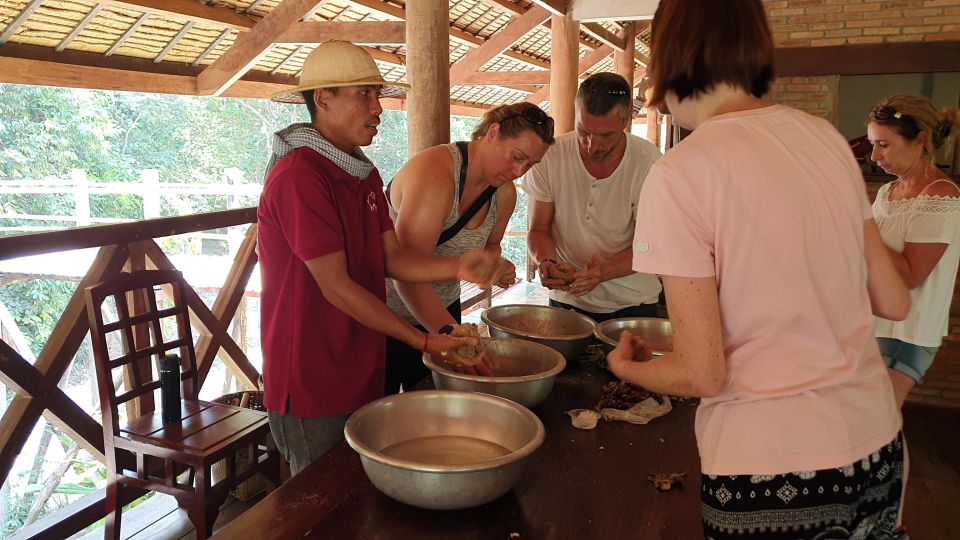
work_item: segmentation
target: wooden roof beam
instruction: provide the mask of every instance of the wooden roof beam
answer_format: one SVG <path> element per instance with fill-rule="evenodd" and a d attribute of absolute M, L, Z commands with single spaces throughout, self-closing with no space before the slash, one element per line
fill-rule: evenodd
<path fill-rule="evenodd" d="M 197 77 L 197 90 L 200 95 L 220 95 L 254 65 L 269 51 L 276 39 L 301 20 L 303 16 L 320 4 L 324 0 L 286 0 L 275 8 L 250 31 L 241 35 L 227 51 Z"/>
<path fill-rule="evenodd" d="M 568 13 L 570 6 L 569 0 L 532 0 L 534 4 L 548 10 L 553 15 L 557 15 L 562 16 Z"/>
<path fill-rule="evenodd" d="M 465 74 L 454 84 L 461 86 L 499 86 L 522 85 L 542 85 L 549 84 L 549 71 L 482 71 Z M 532 89 L 523 89 L 523 91 L 532 92 Z M 519 89 L 511 88 L 511 90 L 521 90 Z"/>
<path fill-rule="evenodd" d="M 405 20 L 406 14 L 404 9 L 380 0 L 349 0 L 354 4 L 358 5 L 399 20 Z M 512 59 L 529 65 L 545 69 L 549 69 L 549 62 L 540 59 L 535 57 L 514 51 L 507 50 L 501 54 Z M 468 45 L 479 46 L 486 41 L 474 35 L 454 27 L 450 27 L 449 34 L 454 40 Z"/>
<path fill-rule="evenodd" d="M 257 23 L 254 19 L 240 14 L 231 8 L 201 3 L 195 0 L 95 0 L 103 6 L 115 7 L 143 13 L 147 13 L 181 21 L 198 23 L 220 27 L 224 27 L 243 32 L 249 31 Z"/>
<path fill-rule="evenodd" d="M 613 53 L 613 49 L 607 45 L 602 46 L 581 58 L 578 63 L 578 74 L 581 76 L 597 64 Z M 529 96 L 526 101 L 537 105 L 549 99 L 549 83 L 534 93 Z"/>
<path fill-rule="evenodd" d="M 488 39 L 479 47 L 473 50 L 451 67 L 450 74 L 451 85 L 464 84 L 459 82 L 467 76 L 476 72 L 491 59 L 504 52 L 514 43 L 523 36 L 549 19 L 550 15 L 548 11 L 539 7 L 533 7 L 524 14 L 514 18 L 502 29 Z"/>
<path fill-rule="evenodd" d="M 91 20 L 97 16 L 102 9 L 102 5 L 94 5 L 91 10 L 82 20 L 61 42 L 55 49 L 58 52 L 63 51 L 83 30 L 87 26 Z"/>
<path fill-rule="evenodd" d="M 350 41 L 359 45 L 385 45 L 396 46 L 405 44 L 405 22 L 370 21 L 358 22 L 344 22 L 338 21 L 320 22 L 306 21 L 294 24 L 273 40 L 273 44 L 315 45 L 333 39 Z"/>
<path fill-rule="evenodd" d="M 628 45 L 622 37 L 612 33 L 598 23 L 581 23 L 581 31 L 589 35 L 602 43 L 610 46 L 619 51 L 625 51 Z"/>

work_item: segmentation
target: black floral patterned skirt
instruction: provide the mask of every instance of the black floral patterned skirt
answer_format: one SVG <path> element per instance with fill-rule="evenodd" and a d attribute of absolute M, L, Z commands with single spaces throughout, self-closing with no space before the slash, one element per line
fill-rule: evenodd
<path fill-rule="evenodd" d="M 861 459 L 843 467 L 813 471 L 802 471 L 785 474 L 721 476 L 703 475 L 701 496 L 705 538 L 709 540 L 759 538 L 774 540 L 817 539 L 893 539 L 900 507 L 904 473 L 904 444 L 901 432 L 893 441 Z"/>

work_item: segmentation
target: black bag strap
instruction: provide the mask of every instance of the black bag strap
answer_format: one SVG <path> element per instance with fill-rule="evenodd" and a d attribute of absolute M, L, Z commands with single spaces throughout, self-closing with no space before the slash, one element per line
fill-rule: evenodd
<path fill-rule="evenodd" d="M 439 246 L 446 242 L 458 234 L 472 217 L 485 205 L 490 201 L 497 190 L 493 185 L 484 190 L 455 223 L 441 233 L 436 245 Z M 468 143 L 463 141 L 459 141 L 455 143 L 461 155 L 462 160 L 459 178 L 459 192 L 462 197 L 466 182 L 468 161 Z"/>

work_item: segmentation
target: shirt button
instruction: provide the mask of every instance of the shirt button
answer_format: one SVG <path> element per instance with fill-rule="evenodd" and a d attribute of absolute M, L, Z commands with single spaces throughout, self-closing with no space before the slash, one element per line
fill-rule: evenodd
<path fill-rule="evenodd" d="M 589 202 L 588 205 L 589 206 L 593 207 L 591 206 L 593 206 L 593 202 Z"/>
<path fill-rule="evenodd" d="M 586 220 L 590 220 L 591 219 L 589 215 L 587 217 L 586 215 Z"/>

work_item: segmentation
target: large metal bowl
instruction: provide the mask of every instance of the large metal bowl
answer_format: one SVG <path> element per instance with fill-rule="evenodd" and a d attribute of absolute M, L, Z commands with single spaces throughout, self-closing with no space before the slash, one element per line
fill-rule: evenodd
<path fill-rule="evenodd" d="M 609 320 L 599 324 L 596 333 L 597 339 L 602 342 L 604 348 L 608 353 L 614 349 L 619 342 L 622 331 L 626 330 L 645 341 L 650 348 L 653 355 L 658 356 L 673 350 L 673 338 L 672 327 L 669 319 L 645 317 L 630 317 Z"/>
<path fill-rule="evenodd" d="M 514 486 L 530 456 L 543 442 L 546 433 L 539 418 L 523 406 L 503 398 L 479 393 L 433 390 L 407 392 L 382 398 L 358 409 L 348 419 L 344 431 L 348 444 L 359 453 L 364 470 L 371 482 L 387 496 L 413 506 L 430 509 L 462 509 L 480 505 L 500 497 Z"/>
<path fill-rule="evenodd" d="M 480 392 L 504 397 L 527 407 L 534 407 L 543 401 L 549 394 L 553 387 L 556 377 L 566 366 L 565 358 L 557 351 L 539 343 L 509 338 L 482 339 L 483 351 L 490 360 L 493 376 L 484 376 L 464 374 L 450 369 L 441 358 L 435 362 L 428 353 L 424 353 L 423 358 L 424 364 L 431 370 L 435 387 L 439 389 Z"/>
<path fill-rule="evenodd" d="M 596 323 L 590 318 L 571 310 L 539 305 L 512 304 L 493 307 L 484 311 L 480 317 L 487 326 L 491 337 L 500 337 L 517 338 L 546 345 L 560 352 L 566 359 L 568 363 L 576 361 L 585 353 L 586 349 L 595 339 Z"/>

